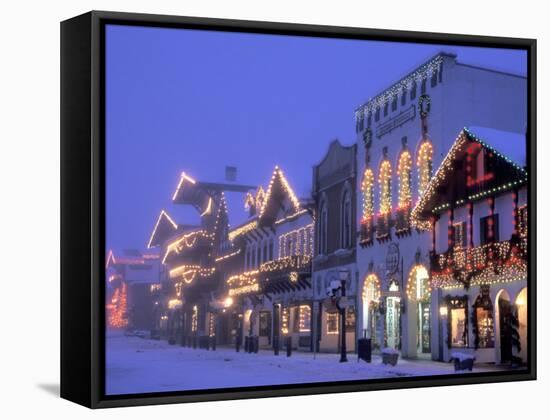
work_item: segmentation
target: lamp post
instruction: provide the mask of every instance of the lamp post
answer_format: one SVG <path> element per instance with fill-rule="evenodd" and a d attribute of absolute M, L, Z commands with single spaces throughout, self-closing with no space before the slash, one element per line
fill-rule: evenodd
<path fill-rule="evenodd" d="M 345 304 L 339 307 L 341 316 L 341 349 L 340 362 L 347 362 L 346 333 L 345 326 L 346 328 L 346 308 Z M 346 294 L 346 284 L 349 274 L 349 270 L 339 270 L 340 289 L 341 295 L 342 300 L 345 300 Z"/>
<path fill-rule="evenodd" d="M 338 273 L 338 278 L 331 281 L 327 291 L 328 296 L 334 299 L 337 292 L 340 291 L 340 298 L 335 301 L 336 306 L 339 311 L 341 319 L 340 333 L 340 345 L 341 353 L 340 362 L 347 362 L 346 335 L 345 327 L 346 325 L 346 308 L 347 304 L 346 297 L 346 284 L 349 277 L 349 270 L 340 270 Z"/>

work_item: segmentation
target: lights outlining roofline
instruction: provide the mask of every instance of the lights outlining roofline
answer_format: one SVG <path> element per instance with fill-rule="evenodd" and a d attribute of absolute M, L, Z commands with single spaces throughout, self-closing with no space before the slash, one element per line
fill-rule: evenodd
<path fill-rule="evenodd" d="M 209 197 L 209 200 L 206 209 L 199 215 L 202 217 L 211 213 L 212 207 L 212 203 L 213 201 L 211 197 Z"/>
<path fill-rule="evenodd" d="M 228 237 L 230 241 L 232 241 L 237 237 L 246 233 L 256 228 L 257 228 L 258 224 L 257 220 L 254 220 L 246 224 L 236 228 L 233 230 L 229 232 Z"/>
<path fill-rule="evenodd" d="M 106 266 L 105 268 L 107 269 L 109 265 L 110 260 L 112 259 L 113 263 L 116 264 L 116 260 L 113 253 L 112 249 L 110 249 L 106 261 Z"/>
<path fill-rule="evenodd" d="M 277 176 L 278 176 L 285 191 L 288 195 L 293 205 L 295 212 L 297 212 L 301 209 L 299 201 L 294 192 L 290 186 L 283 172 L 278 165 L 276 165 L 271 177 L 269 185 L 263 201 L 262 209 L 261 207 L 259 214 L 260 219 L 263 215 L 270 198 L 272 191 L 273 184 Z"/>
<path fill-rule="evenodd" d="M 167 258 L 170 253 L 174 252 L 179 253 L 180 251 L 179 249 L 183 247 L 188 248 L 192 248 L 195 244 L 199 236 L 208 238 L 212 238 L 213 234 L 209 234 L 206 230 L 199 230 L 197 231 L 193 231 L 187 234 L 186 234 L 167 245 L 165 254 L 162 260 L 162 264 L 165 264 Z"/>
<path fill-rule="evenodd" d="M 232 257 L 241 253 L 241 249 L 237 249 L 239 250 L 233 252 L 216 258 L 215 261 L 216 262 L 218 262 Z"/>
<path fill-rule="evenodd" d="M 174 201 L 176 198 L 178 194 L 178 193 L 182 186 L 184 181 L 187 181 L 194 185 L 196 182 L 195 180 L 184 172 L 182 172 L 180 176 L 180 179 L 177 187 L 172 197 L 172 201 Z"/>
<path fill-rule="evenodd" d="M 458 151 L 467 141 L 476 142 L 492 152 L 497 156 L 505 161 L 519 171 L 523 175 L 522 179 L 508 183 L 502 185 L 489 190 L 468 196 L 468 200 L 473 201 L 483 198 L 491 193 L 503 192 L 527 182 L 527 172 L 516 164 L 469 131 L 468 127 L 464 127 L 457 136 L 453 145 L 446 155 L 437 171 L 430 181 L 424 193 L 413 210 L 411 216 L 414 225 L 418 228 L 428 228 L 427 222 L 419 217 L 424 210 L 430 197 L 440 185 L 446 175 L 447 171 L 451 170 L 455 158 Z M 432 209 L 433 214 L 451 207 L 451 203 L 446 203 Z M 464 200 L 455 204 L 464 204 Z"/>
<path fill-rule="evenodd" d="M 421 81 L 430 77 L 436 72 L 440 70 L 441 65 L 443 62 L 443 54 L 438 54 L 430 60 L 402 79 L 356 109 L 355 114 L 356 120 L 367 117 L 369 112 L 373 112 L 377 109 L 392 101 L 394 97 L 401 95 L 405 92 L 409 91 L 415 83 L 420 83 Z"/>
<path fill-rule="evenodd" d="M 157 229 L 163 216 L 168 220 L 175 230 L 177 230 L 178 226 L 176 222 L 175 222 L 167 213 L 163 208 L 160 213 L 158 217 L 154 228 L 151 234 L 150 238 L 148 242 L 147 247 L 149 249 L 151 248 L 151 244 L 154 237 Z"/>

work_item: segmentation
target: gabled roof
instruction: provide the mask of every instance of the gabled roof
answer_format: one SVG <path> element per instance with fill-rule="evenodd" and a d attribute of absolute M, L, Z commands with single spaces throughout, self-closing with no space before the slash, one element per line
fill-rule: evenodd
<path fill-rule="evenodd" d="M 493 129 L 493 128 L 472 126 L 465 129 L 471 137 L 477 138 L 480 143 L 484 144 L 511 161 L 516 165 L 522 168 L 527 165 L 526 156 L 526 139 L 525 134 L 511 132 Z"/>
<path fill-rule="evenodd" d="M 524 136 L 492 129 L 481 129 L 477 127 L 475 132 L 471 129 L 465 127 L 459 134 L 446 156 L 427 186 L 426 190 L 413 210 L 411 216 L 417 227 L 427 220 L 434 211 L 444 210 L 452 205 L 460 205 L 483 198 L 490 194 L 497 194 L 517 187 L 527 181 L 527 173 L 524 167 L 526 145 Z M 498 175 L 485 183 L 484 188 L 468 192 L 457 203 L 444 202 L 443 195 L 449 194 L 453 183 L 466 183 L 465 175 L 458 173 L 460 165 L 454 163 L 463 158 L 471 144 L 477 144 L 489 152 L 498 168 Z M 480 137 L 482 133 L 489 137 Z M 498 145 L 502 146 L 497 149 Z"/>
<path fill-rule="evenodd" d="M 293 190 L 290 186 L 282 170 L 277 165 L 272 174 L 262 207 L 259 212 L 258 217 L 261 224 L 269 224 L 274 223 L 278 212 L 286 199 L 288 199 L 293 207 L 294 212 L 301 210 L 301 205 Z"/>
<path fill-rule="evenodd" d="M 158 246 L 167 238 L 175 234 L 178 230 L 178 226 L 165 210 L 161 210 L 154 228 L 151 235 L 148 243 L 147 248 L 150 248 Z"/>

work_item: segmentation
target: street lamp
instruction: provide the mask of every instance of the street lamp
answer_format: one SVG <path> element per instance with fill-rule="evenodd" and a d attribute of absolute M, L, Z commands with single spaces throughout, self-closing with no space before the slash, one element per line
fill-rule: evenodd
<path fill-rule="evenodd" d="M 336 305 L 339 310 L 341 318 L 340 336 L 341 342 L 340 348 L 341 348 L 340 362 L 347 362 L 346 333 L 345 329 L 346 317 L 346 286 L 349 276 L 349 270 L 340 270 L 338 273 L 338 279 L 332 280 L 327 290 L 328 297 L 334 298 L 337 292 L 340 291 L 340 298 L 336 300 Z"/>

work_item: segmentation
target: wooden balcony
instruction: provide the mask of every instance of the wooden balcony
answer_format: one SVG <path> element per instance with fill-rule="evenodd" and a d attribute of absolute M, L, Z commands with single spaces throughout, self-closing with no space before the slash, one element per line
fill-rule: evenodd
<path fill-rule="evenodd" d="M 360 227 L 360 246 L 365 247 L 372 245 L 374 236 L 374 232 L 373 217 L 361 220 Z"/>
<path fill-rule="evenodd" d="M 456 247 L 440 254 L 431 254 L 432 287 L 461 286 L 468 288 L 473 285 L 488 284 L 518 280 L 527 276 L 527 239 L 514 236 L 511 240 L 491 243 L 475 247 Z"/>
<path fill-rule="evenodd" d="M 397 208 L 395 216 L 395 232 L 397 236 L 404 236 L 410 233 L 411 229 L 411 207 L 405 207 L 403 208 Z"/>
<path fill-rule="evenodd" d="M 382 214 L 378 215 L 376 225 L 376 239 L 381 242 L 387 240 L 391 239 L 391 225 L 392 221 L 390 213 Z"/>

